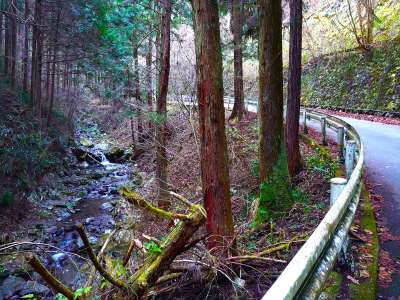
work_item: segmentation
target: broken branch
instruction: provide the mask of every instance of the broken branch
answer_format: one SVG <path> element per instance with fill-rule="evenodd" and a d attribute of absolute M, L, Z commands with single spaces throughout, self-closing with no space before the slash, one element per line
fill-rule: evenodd
<path fill-rule="evenodd" d="M 111 275 L 111 274 L 107 272 L 99 262 L 92 248 L 85 232 L 82 224 L 78 224 L 76 228 L 83 242 L 88 254 L 90 259 L 92 262 L 94 266 L 105 279 L 115 286 L 125 290 L 129 287 L 125 284 L 125 283 L 117 279 L 114 279 Z"/>
<path fill-rule="evenodd" d="M 31 267 L 42 277 L 44 281 L 48 284 L 57 292 L 62 294 L 66 297 L 71 300 L 74 299 L 81 299 L 81 297 L 75 298 L 74 297 L 74 292 L 51 274 L 43 265 L 37 257 L 31 253 L 26 254 L 26 260 Z"/>
<path fill-rule="evenodd" d="M 155 215 L 166 219 L 173 220 L 178 219 L 183 221 L 188 220 L 188 216 L 184 214 L 175 213 L 169 212 L 163 209 L 157 207 L 150 203 L 137 193 L 129 190 L 125 188 L 122 188 L 120 192 L 121 192 L 122 196 L 130 203 L 136 206 L 138 206 L 145 209 Z"/>

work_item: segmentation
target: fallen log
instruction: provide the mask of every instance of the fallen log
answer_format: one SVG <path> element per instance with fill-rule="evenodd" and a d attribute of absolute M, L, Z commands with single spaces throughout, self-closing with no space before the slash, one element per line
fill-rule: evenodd
<path fill-rule="evenodd" d="M 146 209 L 150 212 L 160 217 L 168 219 L 178 219 L 180 220 L 167 237 L 160 245 L 161 252 L 149 252 L 143 264 L 131 277 L 129 281 L 131 289 L 136 297 L 140 298 L 147 293 L 149 286 L 154 285 L 160 276 L 165 272 L 176 257 L 184 251 L 191 238 L 198 229 L 206 220 L 206 213 L 204 209 L 201 205 L 191 205 L 188 214 L 183 217 L 179 214 L 170 213 L 160 208 L 156 208 L 136 193 L 123 188 L 120 193 L 128 202 Z"/>

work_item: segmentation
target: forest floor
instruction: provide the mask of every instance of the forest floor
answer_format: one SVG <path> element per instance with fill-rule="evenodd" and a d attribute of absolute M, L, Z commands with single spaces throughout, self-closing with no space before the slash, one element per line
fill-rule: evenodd
<path fill-rule="evenodd" d="M 287 244 L 287 248 L 274 251 L 270 254 L 271 262 L 256 260 L 243 264 L 241 279 L 246 279 L 246 288 L 237 290 L 230 282 L 218 283 L 214 280 L 212 284 L 194 284 L 192 279 L 177 281 L 175 284 L 179 291 L 168 295 L 173 298 L 186 299 L 198 295 L 194 299 L 202 299 L 208 295 L 212 298 L 228 297 L 235 298 L 234 292 L 248 299 L 257 299 L 261 297 L 298 249 L 319 223 L 329 208 L 329 177 L 326 173 L 331 166 L 316 150 L 314 146 L 301 141 L 301 150 L 304 160 L 304 169 L 294 180 L 294 191 L 299 195 L 298 200 L 291 209 L 264 226 L 254 228 L 250 219 L 253 204 L 258 192 L 257 165 L 257 114 L 249 113 L 243 121 L 237 124 L 226 124 L 229 154 L 232 203 L 239 251 L 240 255 L 250 255 L 278 245 Z M 167 153 L 169 162 L 168 175 L 172 190 L 184 196 L 194 203 L 202 203 L 197 126 L 196 119 L 189 110 L 176 107 L 169 112 Z M 144 175 L 145 186 L 137 190 L 148 199 L 157 200 L 155 177 L 155 157 L 153 151 L 146 150 L 135 161 L 135 165 Z M 130 215 L 136 216 L 135 223 L 136 236 L 144 233 L 149 236 L 166 236 L 168 224 L 137 212 Z M 114 126 L 107 125 L 109 135 L 120 141 L 125 141 L 120 137 L 125 137 L 126 146 L 130 144 L 129 120 Z M 190 257 L 201 257 L 206 260 L 204 256 L 205 248 L 200 244 L 192 253 L 186 254 Z M 98 122 L 103 123 L 102 118 L 110 120 L 108 110 L 103 110 Z M 336 159 L 335 144 L 331 143 L 333 159 L 331 163 Z M 182 209 L 178 204 L 172 203 L 174 210 Z M 151 143 L 142 145 L 141 148 L 151 147 Z M 314 137 L 320 140 L 316 133 Z"/>

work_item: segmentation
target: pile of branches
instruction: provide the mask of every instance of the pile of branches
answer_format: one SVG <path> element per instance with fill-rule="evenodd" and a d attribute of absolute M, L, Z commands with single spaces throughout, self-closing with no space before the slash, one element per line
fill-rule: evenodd
<path fill-rule="evenodd" d="M 256 254 L 241 256 L 230 256 L 223 258 L 214 256 L 209 252 L 205 251 L 209 256 L 207 260 L 177 259 L 177 257 L 195 246 L 200 242 L 206 239 L 208 235 L 198 235 L 197 239 L 194 237 L 199 228 L 206 222 L 206 211 L 201 205 L 193 204 L 183 197 L 173 192 L 169 193 L 189 208 L 186 214 L 172 212 L 155 206 L 135 192 L 123 188 L 120 192 L 124 199 L 131 204 L 144 210 L 159 218 L 168 220 L 176 223 L 163 241 L 152 238 L 157 247 L 157 251 L 148 251 L 138 239 L 133 239 L 120 262 L 125 272 L 114 272 L 102 262 L 104 253 L 113 236 L 117 230 L 112 231 L 97 255 L 91 246 L 88 237 L 82 224 L 76 225 L 76 229 L 82 240 L 89 258 L 92 264 L 92 268 L 85 288 L 80 288 L 78 292 L 67 286 L 54 276 L 49 271 L 34 254 L 30 253 L 26 256 L 26 260 L 31 266 L 54 291 L 63 295 L 69 299 L 84 299 L 88 297 L 82 291 L 90 291 L 96 274 L 100 275 L 103 283 L 100 288 L 106 288 L 115 299 L 144 299 L 148 297 L 172 291 L 175 287 L 170 283 L 185 274 L 192 274 L 193 280 L 198 281 L 217 273 L 230 281 L 234 285 L 238 285 L 235 281 L 235 267 L 249 260 L 258 260 L 286 264 L 285 260 L 264 257 L 276 251 L 287 249 L 291 243 L 281 243 Z M 145 255 L 142 264 L 129 273 L 126 267 L 135 249 L 140 251 Z M 197 267 L 194 273 L 193 264 Z"/>

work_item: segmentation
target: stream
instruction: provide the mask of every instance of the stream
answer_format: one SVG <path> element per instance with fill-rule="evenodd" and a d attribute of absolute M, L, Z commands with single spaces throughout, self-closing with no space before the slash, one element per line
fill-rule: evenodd
<path fill-rule="evenodd" d="M 139 172 L 133 172 L 134 165 L 124 158 L 120 149 L 117 163 L 109 160 L 111 145 L 101 138 L 105 136 L 94 122 L 80 119 L 77 123 L 77 128 L 75 134 L 75 142 L 78 146 L 79 153 L 87 152 L 84 159 L 80 160 L 73 148 L 68 149 L 67 166 L 66 170 L 56 174 L 48 174 L 44 180 L 46 184 L 39 189 L 41 213 L 47 219 L 35 225 L 34 230 L 28 234 L 31 242 L 45 243 L 53 246 L 54 251 L 37 253 L 43 263 L 64 283 L 75 288 L 84 286 L 86 275 L 81 270 L 86 260 L 75 255 L 86 257 L 86 253 L 83 251 L 84 245 L 74 227 L 75 223 L 82 223 L 85 227 L 90 243 L 94 246 L 100 247 L 104 239 L 114 228 L 116 223 L 124 217 L 117 214 L 114 209 L 120 197 L 118 191 L 118 187 L 134 182 L 141 182 Z M 37 274 L 15 274 L 15 272 L 9 272 L 8 276 L 0 276 L 0 299 L 17 299 L 27 294 L 40 295 L 39 299 L 52 299 L 51 294 Z"/>

